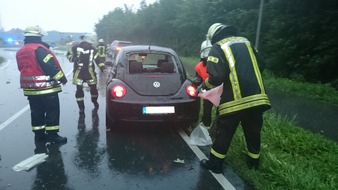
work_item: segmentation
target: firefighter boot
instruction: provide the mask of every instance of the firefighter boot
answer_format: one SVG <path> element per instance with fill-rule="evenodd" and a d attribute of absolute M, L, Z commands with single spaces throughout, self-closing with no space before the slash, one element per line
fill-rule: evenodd
<path fill-rule="evenodd" d="M 34 153 L 36 154 L 47 153 L 46 142 L 35 142 L 35 146 Z"/>
<path fill-rule="evenodd" d="M 205 169 L 210 170 L 214 173 L 219 174 L 223 172 L 223 167 L 222 169 L 223 160 L 225 159 L 222 159 L 218 158 L 212 154 L 210 154 L 210 159 L 208 160 L 205 159 L 201 160 L 200 165 Z"/>
<path fill-rule="evenodd" d="M 46 136 L 44 128 L 43 130 L 36 130 L 34 131 L 35 135 L 34 140 L 36 142 L 44 142 L 46 140 Z"/>
<path fill-rule="evenodd" d="M 260 163 L 259 158 L 253 158 L 247 155 L 247 162 L 246 160 L 247 165 L 249 168 L 250 169 L 258 170 L 259 168 Z"/>
<path fill-rule="evenodd" d="M 58 135 L 57 131 L 48 131 L 47 136 L 47 140 L 48 142 L 57 143 L 65 143 L 67 142 L 67 138 L 66 137 L 62 137 Z"/>

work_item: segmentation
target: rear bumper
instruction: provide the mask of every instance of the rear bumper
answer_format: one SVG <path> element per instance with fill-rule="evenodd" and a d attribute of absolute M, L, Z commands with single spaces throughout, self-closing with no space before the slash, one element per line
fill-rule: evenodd
<path fill-rule="evenodd" d="M 167 121 L 174 122 L 186 122 L 190 123 L 198 121 L 200 106 L 200 99 L 192 99 L 187 101 L 182 101 L 178 103 L 169 103 L 157 104 L 155 103 L 151 104 L 133 103 L 129 103 L 113 101 L 107 102 L 107 117 L 112 120 L 124 121 L 128 121 L 161 122 Z M 175 113 L 165 114 L 144 114 L 142 109 L 146 106 L 174 106 L 175 110 Z"/>

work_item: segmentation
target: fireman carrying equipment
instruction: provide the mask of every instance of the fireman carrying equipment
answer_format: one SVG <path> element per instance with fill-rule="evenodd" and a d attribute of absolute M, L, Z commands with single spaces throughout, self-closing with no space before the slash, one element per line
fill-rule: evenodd
<path fill-rule="evenodd" d="M 100 57 L 98 51 L 94 45 L 96 42 L 96 36 L 92 34 L 85 34 L 83 41 L 79 44 L 74 45 L 72 48 L 72 60 L 70 60 L 74 63 L 73 76 L 73 84 L 76 85 L 76 93 L 75 95 L 79 110 L 80 115 L 85 113 L 83 83 L 87 83 L 90 89 L 91 99 L 92 103 L 94 104 L 95 108 L 99 107 L 98 101 L 97 78 L 95 70 L 95 66 L 96 64 L 103 73 L 105 70 L 105 57 Z"/>

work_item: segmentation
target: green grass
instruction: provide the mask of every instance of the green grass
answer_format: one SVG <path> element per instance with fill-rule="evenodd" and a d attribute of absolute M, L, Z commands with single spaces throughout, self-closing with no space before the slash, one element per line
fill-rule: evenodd
<path fill-rule="evenodd" d="M 255 189 L 269 190 L 282 189 L 338 189 L 338 147 L 337 143 L 333 142 L 318 134 L 312 133 L 297 126 L 297 124 L 286 118 L 282 118 L 272 112 L 267 112 L 264 116 L 264 124 L 262 132 L 261 157 L 261 166 L 259 171 L 249 170 L 245 164 L 245 142 L 242 129 L 238 128 L 226 158 L 226 160 L 241 178 L 247 182 L 253 185 Z"/>
<path fill-rule="evenodd" d="M 245 163 L 246 155 L 246 146 L 242 128 L 239 127 L 233 139 L 226 157 L 227 167 L 231 167 L 242 179 L 253 186 L 256 190 L 283 190 L 287 189 L 312 190 L 333 190 L 338 189 L 338 144 L 330 140 L 319 134 L 315 134 L 300 127 L 290 118 L 282 117 L 269 111 L 264 114 L 264 123 L 262 131 L 261 156 L 261 166 L 259 170 L 249 170 Z M 264 72 L 263 76 L 265 81 L 265 85 L 269 88 L 277 88 L 283 91 L 307 98 L 338 105 L 338 92 L 329 85 L 314 84 L 301 82 L 297 82 L 287 79 L 277 78 L 268 72 Z M 181 58 L 189 77 L 193 77 L 194 73 L 194 67 L 200 59 L 197 58 Z M 215 110 L 212 115 L 215 117 Z"/>

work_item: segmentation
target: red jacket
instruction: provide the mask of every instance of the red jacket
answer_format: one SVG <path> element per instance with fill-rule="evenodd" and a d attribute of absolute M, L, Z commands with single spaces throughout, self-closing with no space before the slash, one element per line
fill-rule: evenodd
<path fill-rule="evenodd" d="M 197 73 L 202 79 L 204 82 L 209 76 L 209 75 L 206 70 L 207 66 L 206 68 L 206 65 L 203 64 L 203 61 L 199 62 L 195 67 L 195 69 Z"/>
<path fill-rule="evenodd" d="M 61 86 L 57 82 L 54 77 L 60 78 L 64 76 L 64 74 L 58 61 L 53 53 L 47 48 L 40 44 L 34 43 L 25 44 L 17 53 L 16 56 L 19 72 L 20 70 L 20 85 L 24 90 L 24 95 L 36 95 L 47 94 L 55 92 L 61 92 Z M 41 47 L 48 51 L 48 53 L 52 55 L 53 59 L 60 71 L 56 76 L 50 76 L 45 73 L 38 62 L 36 57 L 35 50 L 40 47 Z"/>

